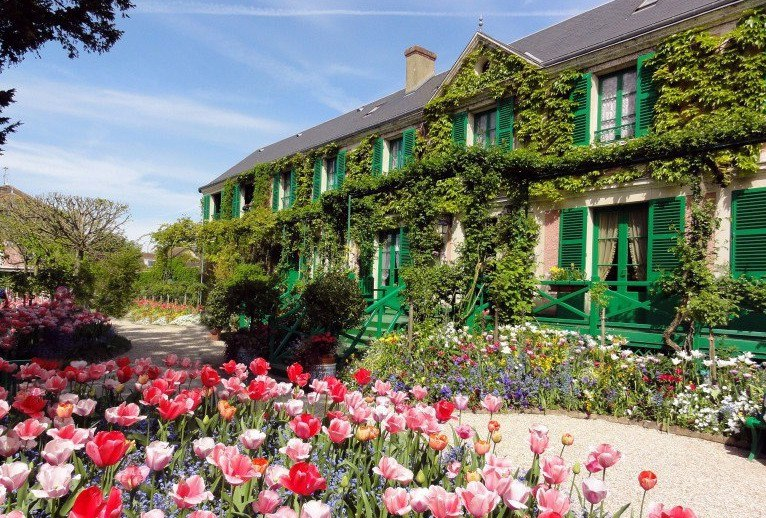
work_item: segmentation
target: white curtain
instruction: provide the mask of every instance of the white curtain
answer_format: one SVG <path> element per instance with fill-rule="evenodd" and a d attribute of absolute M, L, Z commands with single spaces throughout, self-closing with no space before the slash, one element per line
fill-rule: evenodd
<path fill-rule="evenodd" d="M 646 280 L 647 234 L 647 212 L 645 208 L 631 210 L 628 214 L 628 241 L 629 249 L 632 260 L 631 262 L 636 265 L 636 280 Z"/>
<path fill-rule="evenodd" d="M 619 220 L 617 212 L 602 212 L 599 219 L 598 264 L 599 262 L 598 272 L 599 278 L 603 280 L 607 277 L 612 267 L 611 264 L 614 263 L 617 246 L 618 228 L 618 224 Z"/>

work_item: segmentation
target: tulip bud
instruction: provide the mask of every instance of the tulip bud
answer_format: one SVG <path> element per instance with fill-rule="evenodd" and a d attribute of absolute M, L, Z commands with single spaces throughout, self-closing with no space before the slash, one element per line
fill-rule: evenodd
<path fill-rule="evenodd" d="M 491 439 L 493 443 L 497 444 L 501 442 L 502 440 L 502 435 L 500 431 L 493 431 L 491 435 Z"/>
<path fill-rule="evenodd" d="M 118 383 L 114 388 L 114 392 L 118 394 L 122 393 L 125 387 L 126 386 L 122 383 Z"/>
<path fill-rule="evenodd" d="M 70 402 L 65 402 L 57 404 L 59 405 L 56 408 L 56 414 L 58 418 L 62 419 L 66 419 L 71 417 L 74 409 L 74 405 Z"/>
<path fill-rule="evenodd" d="M 481 474 L 476 471 L 471 471 L 466 474 L 466 478 L 467 482 L 477 482 L 481 481 Z"/>
<path fill-rule="evenodd" d="M 415 478 L 415 480 L 419 485 L 423 486 L 428 482 L 424 473 L 421 468 L 421 470 L 419 470 Z"/>
<path fill-rule="evenodd" d="M 146 384 L 149 380 L 149 376 L 146 374 L 142 374 L 138 379 L 138 383 L 142 385 Z"/>
<path fill-rule="evenodd" d="M 581 466 L 579 462 L 578 462 L 574 464 L 572 468 L 572 472 L 576 475 L 580 473 L 581 469 Z"/>
<path fill-rule="evenodd" d="M 345 475 L 344 475 L 340 481 L 339 486 L 342 488 L 348 488 L 350 485 L 350 478 L 347 474 Z"/>
<path fill-rule="evenodd" d="M 562 445 L 566 446 L 570 446 L 574 443 L 574 439 L 573 435 L 569 433 L 564 433 L 566 434 L 563 434 L 561 439 Z"/>
<path fill-rule="evenodd" d="M 474 449 L 477 455 L 484 455 L 489 451 L 490 447 L 490 445 L 488 441 L 482 440 L 477 440 L 474 444 Z"/>

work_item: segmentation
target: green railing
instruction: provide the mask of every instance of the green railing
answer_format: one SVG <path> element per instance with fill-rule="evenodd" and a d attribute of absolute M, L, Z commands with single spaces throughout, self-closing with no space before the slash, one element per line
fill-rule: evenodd
<path fill-rule="evenodd" d="M 402 296 L 404 285 L 386 289 L 373 291 L 386 293 L 367 307 L 364 312 L 367 316 L 358 330 L 348 330 L 340 335 L 350 341 L 341 355 L 341 359 L 345 360 L 356 352 L 361 345 L 371 338 L 378 338 L 388 333 L 395 331 L 401 327 L 399 320 L 404 315 L 407 308 L 403 303 Z M 385 321 L 390 318 L 390 322 Z"/>

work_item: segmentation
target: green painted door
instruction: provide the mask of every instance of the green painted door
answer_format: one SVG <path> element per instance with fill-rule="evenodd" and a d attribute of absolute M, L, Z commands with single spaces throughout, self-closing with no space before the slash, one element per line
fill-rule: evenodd
<path fill-rule="evenodd" d="M 379 235 L 378 258 L 378 292 L 379 296 L 384 296 L 400 285 L 400 269 L 409 262 L 409 246 L 406 231 L 401 229 L 383 232 Z"/>
<path fill-rule="evenodd" d="M 645 204 L 637 204 L 604 208 L 596 211 L 594 215 L 594 232 L 593 255 L 594 277 L 607 283 L 610 291 L 610 303 L 607 309 L 607 317 L 610 322 L 644 323 L 646 319 L 645 310 L 636 307 L 648 297 L 647 275 L 647 242 L 648 210 Z"/>

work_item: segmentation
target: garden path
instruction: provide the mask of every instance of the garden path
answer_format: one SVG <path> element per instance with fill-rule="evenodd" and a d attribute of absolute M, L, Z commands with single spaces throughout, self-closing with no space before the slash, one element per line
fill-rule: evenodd
<path fill-rule="evenodd" d="M 500 422 L 503 439 L 497 446 L 497 453 L 511 457 L 517 465 L 527 468 L 531 464 L 532 454 L 529 449 L 521 446 L 527 444 L 530 425 L 541 424 L 548 426 L 551 440 L 547 455 L 561 453 L 560 437 L 564 433 L 572 433 L 575 439 L 574 444 L 566 449 L 563 457 L 569 462 L 586 460 L 589 449 L 607 441 L 622 452 L 623 456 L 616 466 L 607 470 L 606 481 L 613 496 L 606 499 L 613 504 L 606 510 L 615 511 L 630 500 L 637 517 L 642 491 L 636 478 L 642 470 L 653 470 L 658 478 L 657 486 L 648 493 L 645 503 L 661 502 L 668 506 L 682 505 L 693 508 L 699 518 L 718 518 L 726 516 L 764 516 L 766 501 L 763 482 L 766 478 L 766 461 L 762 458 L 750 463 L 746 458 L 747 452 L 708 441 L 665 433 L 635 425 L 627 425 L 596 419 L 588 420 L 556 415 L 511 414 L 494 417 Z M 489 414 L 463 414 L 463 422 L 472 425 L 486 436 Z M 584 466 L 577 480 L 578 486 L 587 473 Z"/>
<path fill-rule="evenodd" d="M 161 364 L 162 359 L 167 355 L 173 353 L 182 358 L 188 356 L 194 361 L 199 360 L 204 363 L 219 365 L 224 362 L 224 342 L 212 340 L 206 328 L 200 325 L 182 326 L 139 324 L 125 320 L 114 320 L 112 323 L 119 334 L 131 340 L 133 348 L 126 354 L 132 358 L 151 357 L 155 363 Z"/>

